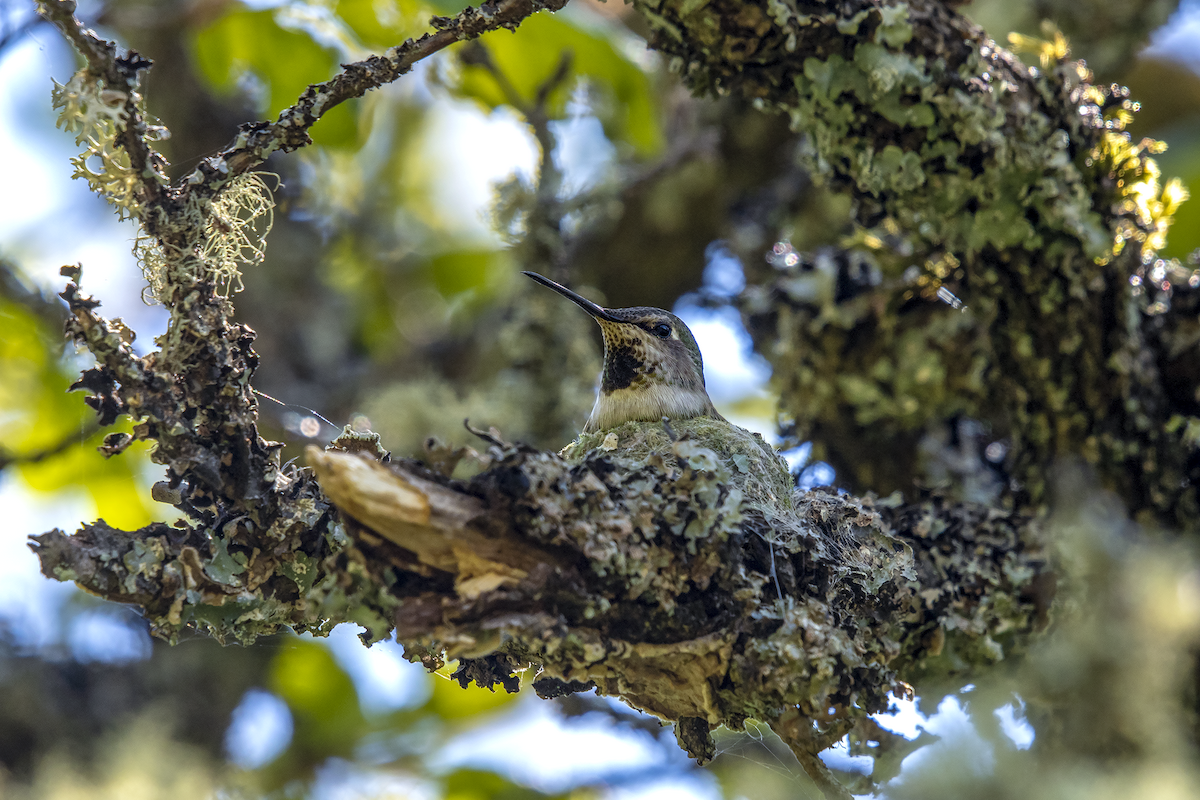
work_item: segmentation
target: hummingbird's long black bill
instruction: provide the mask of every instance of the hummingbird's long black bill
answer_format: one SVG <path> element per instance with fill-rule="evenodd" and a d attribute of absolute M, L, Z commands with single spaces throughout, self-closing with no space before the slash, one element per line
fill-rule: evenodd
<path fill-rule="evenodd" d="M 613 322 L 622 321 L 613 316 L 609 311 L 593 302 L 586 299 L 562 285 L 536 273 L 529 271 L 522 271 L 524 275 L 553 290 L 577 304 L 595 318 Z"/>

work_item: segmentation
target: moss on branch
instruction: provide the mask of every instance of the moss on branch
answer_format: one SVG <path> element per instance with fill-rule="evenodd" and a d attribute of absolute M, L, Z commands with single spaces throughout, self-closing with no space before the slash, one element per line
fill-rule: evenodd
<path fill-rule="evenodd" d="M 795 495 L 793 508 L 767 513 L 744 497 L 739 479 L 717 454 L 685 433 L 648 459 L 631 460 L 596 448 L 572 463 L 554 454 L 496 441 L 483 458 L 486 469 L 466 483 L 445 478 L 415 462 L 383 463 L 375 456 L 333 452 L 313 454 L 322 486 L 337 505 L 373 522 L 329 515 L 287 528 L 259 530 L 234 519 L 218 531 L 157 526 L 127 534 L 98 523 L 69 538 L 56 531 L 37 538 L 45 572 L 114 600 L 139 604 L 158 634 L 171 636 L 186 624 L 241 642 L 283 626 L 320 632 L 345 619 L 367 624 L 369 640 L 385 635 L 391 627 L 410 651 L 458 657 L 475 681 L 513 685 L 513 670 L 537 664 L 541 686 L 592 686 L 670 721 L 683 721 L 688 749 L 703 759 L 709 729 L 722 724 L 738 730 L 751 718 L 794 727 L 792 708 L 814 732 L 851 729 L 869 713 L 886 709 L 888 692 L 909 692 L 905 680 L 975 670 L 1020 651 L 1046 612 L 1046 564 L 1030 521 L 977 507 L 933 500 L 900 509 L 821 491 Z M 293 473 L 295 497 L 277 504 L 280 520 L 323 504 L 307 471 Z M 430 548 L 431 535 L 446 546 Z"/>
<path fill-rule="evenodd" d="M 582 442 L 572 459 L 491 438 L 475 477 L 461 482 L 415 462 L 389 463 L 377 442 L 347 435 L 315 458 L 321 486 L 307 470 L 279 467 L 276 448 L 256 437 L 248 385 L 254 365 L 247 330 L 211 318 L 212 286 L 197 287 L 175 350 L 188 353 L 188 369 L 166 374 L 156 356 L 136 357 L 112 323 L 72 283 L 65 295 L 73 318 L 68 327 L 101 363 L 80 382 L 100 414 L 137 413 L 136 435 L 159 442 L 155 457 L 173 476 L 159 491 L 187 513 L 188 520 L 125 533 L 97 521 L 70 537 L 57 530 L 34 538 L 44 573 L 109 599 L 139 605 L 156 634 L 173 641 L 188 626 L 243 644 L 285 627 L 323 633 L 344 620 L 363 624 L 368 642 L 394 632 L 416 658 L 458 657 L 462 679 L 515 687 L 514 670 L 536 663 L 549 694 L 590 685 L 680 725 L 681 741 L 698 759 L 712 755 L 707 730 L 722 724 L 739 730 L 749 718 L 765 720 L 786 734 L 804 728 L 809 744 L 864 723 L 867 714 L 886 709 L 888 692 L 910 692 L 907 681 L 973 671 L 1020 651 L 1046 616 L 1048 571 L 1035 526 L 1027 518 L 933 498 L 909 507 L 819 492 L 781 497 L 787 474 L 752 437 L 726 440 L 695 420 L 620 429 L 590 449 Z M 434 451 L 429 462 L 451 470 L 464 451 Z"/>
<path fill-rule="evenodd" d="M 760 277 L 742 299 L 760 350 L 770 357 L 798 441 L 812 440 L 857 491 L 902 492 L 939 479 L 926 456 L 954 437 L 955 419 L 976 420 L 1004 452 L 995 465 L 999 486 L 986 499 L 1008 498 L 1022 507 L 1041 508 L 1048 495 L 1046 468 L 1062 457 L 1083 457 L 1142 516 L 1185 530 L 1200 527 L 1200 459 L 1177 429 L 1200 425 L 1195 400 L 1171 393 L 1182 378 L 1162 373 L 1160 355 L 1146 344 L 1176 294 L 1187 294 L 1191 271 L 1156 259 L 1174 209 L 1186 194 L 1177 182 L 1163 182 L 1151 157 L 1157 143 L 1133 143 L 1122 129 L 1134 106 L 1120 89 L 1092 86 L 1086 68 L 1066 60 L 1063 42 L 1024 41 L 1042 55 L 1042 68 L 1027 67 L 948 6 L 939 2 L 749 3 L 648 0 L 635 3 L 655 31 L 652 45 L 673 57 L 682 75 L 698 92 L 739 93 L 785 115 L 809 140 L 811 166 L 830 186 L 846 188 L 854 197 L 862 254 L 811 256 Z M 951 296 L 964 311 L 939 301 Z"/>
<path fill-rule="evenodd" d="M 373 641 L 391 632 L 430 667 L 457 656 L 459 681 L 515 687 L 514 671 L 536 663 L 539 691 L 551 696 L 592 686 L 678 724 L 680 743 L 701 761 L 712 755 L 711 726 L 742 728 L 749 718 L 770 722 L 821 780 L 817 751 L 846 734 L 879 742 L 866 717 L 915 683 L 980 670 L 1020 652 L 1045 621 L 1055 586 L 1036 520 L 1015 504 L 997 507 L 913 489 L 912 480 L 929 475 L 918 448 L 954 419 L 981 420 L 1008 449 L 994 461 L 1006 482 L 983 498 L 1042 502 L 1047 470 L 1062 455 L 1082 453 L 1136 509 L 1186 527 L 1197 525 L 1199 419 L 1194 392 L 1195 294 L 1180 288 L 1171 307 L 1157 312 L 1129 279 L 1155 276 L 1154 253 L 1174 203 L 1143 148 L 1120 132 L 1125 97 L 1093 88 L 1077 66 L 1059 61 L 1029 70 L 940 3 L 839 3 L 636 0 L 666 51 L 696 89 L 740 93 L 787 116 L 808 139 L 818 174 L 854 193 L 865 255 L 799 259 L 751 286 L 743 300 L 753 331 L 773 360 L 800 438 L 819 433 L 840 444 L 838 464 L 863 488 L 910 490 L 910 498 L 791 492 L 790 477 L 761 442 L 695 423 L 633 426 L 579 442 L 567 456 L 507 443 L 494 434 L 469 481 L 437 471 L 465 456 L 433 448 L 427 464 L 390 462 L 378 443 L 347 437 L 311 459 L 317 474 L 279 464 L 279 446 L 258 435 L 252 330 L 235 323 L 204 256 L 215 196 L 270 153 L 307 145 L 307 128 L 329 107 L 395 78 L 426 54 L 555 4 L 500 0 L 435 23 L 438 32 L 357 65 L 311 89 L 276 121 L 255 124 L 176 187 L 148 177 L 124 195 L 167 261 L 203 268 L 168 270 L 161 297 L 172 315 L 158 351 L 142 357 L 74 282 L 66 290 L 70 334 L 98 359 L 78 383 L 104 425 L 127 413 L 169 472 L 155 492 L 186 515 L 178 524 L 123 533 L 98 520 L 70 537 L 57 530 L 34 538 L 45 574 L 144 610 L 156 634 L 172 640 L 188 625 L 242 643 L 284 627 L 323 633 L 341 621 L 357 621 Z M 135 78 L 141 62 L 120 73 L 115 49 L 81 31 L 66 3 L 44 0 L 43 9 L 88 57 L 89 97 Z M 154 161 L 130 87 L 109 133 L 133 158 Z M 967 302 L 968 312 L 936 304 L 942 288 Z M 882 232 L 903 243 L 899 257 L 872 243 Z M 129 442 L 113 438 L 104 448 L 112 456 Z"/>

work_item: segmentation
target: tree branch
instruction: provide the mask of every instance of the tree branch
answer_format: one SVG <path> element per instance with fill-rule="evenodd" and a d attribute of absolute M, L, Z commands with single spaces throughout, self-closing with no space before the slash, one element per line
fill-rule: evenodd
<path fill-rule="evenodd" d="M 150 128 L 143 113 L 140 89 L 140 73 L 151 66 L 151 62 L 132 51 L 120 56 L 114 43 L 100 38 L 90 29 L 85 28 L 75 15 L 76 0 L 38 0 L 38 13 L 61 31 L 85 60 L 89 72 L 101 80 L 109 93 L 108 104 L 121 106 L 120 122 L 117 126 L 117 144 L 128 155 L 131 180 L 136 184 L 135 195 L 141 209 L 160 207 L 168 198 L 165 173 L 166 160 L 151 147 Z M 151 226 L 157 222 L 151 215 L 134 214 Z"/>
<path fill-rule="evenodd" d="M 821 734 L 814 730 L 814 722 L 798 713 L 793 709 L 788 709 L 778 719 L 773 721 L 771 727 L 789 747 L 807 773 L 828 800 L 851 800 L 852 793 L 835 778 L 830 770 L 819 757 L 819 753 L 834 744 L 848 732 L 851 726 L 840 720 L 835 721 L 829 732 Z"/>
<path fill-rule="evenodd" d="M 795 749 L 806 720 L 817 720 L 835 742 L 858 717 L 886 709 L 888 692 L 905 693 L 900 673 L 929 675 L 984 665 L 1016 652 L 1046 613 L 1049 596 L 1037 588 L 1050 577 L 1030 520 L 936 500 L 898 510 L 820 491 L 797 497 L 794 513 L 769 512 L 742 498 L 728 455 L 698 445 L 707 423 L 677 421 L 678 442 L 661 433 L 655 444 L 667 457 L 633 460 L 596 448 L 569 462 L 559 456 L 513 445 L 492 446 L 485 471 L 466 484 L 440 477 L 413 462 L 381 464 L 375 455 L 309 451 L 322 488 L 343 511 L 353 543 L 333 530 L 313 541 L 318 525 L 263 536 L 232 520 L 219 538 L 156 526 L 128 535 L 98 523 L 69 538 L 56 531 L 36 539 L 46 573 L 77 581 L 96 594 L 141 606 L 155 631 L 168 636 L 190 621 L 221 637 L 266 633 L 269 623 L 317 627 L 339 619 L 337 609 L 361 623 L 370 613 L 372 638 L 393 625 L 405 646 L 460 658 L 472 679 L 484 685 L 511 682 L 513 670 L 533 661 L 541 668 L 538 690 L 550 695 L 589 685 L 680 725 L 680 741 L 702 761 L 712 755 L 708 729 L 722 724 L 740 730 L 748 718 L 772 720 L 784 708 L 794 712 L 773 725 Z M 812 757 L 831 742 L 808 738 L 801 746 Z"/>
<path fill-rule="evenodd" d="M 230 308 L 208 280 L 178 281 L 169 299 L 173 318 L 161 351 L 139 358 L 72 275 L 69 332 L 98 358 L 80 382 L 104 424 L 127 412 L 138 420 L 134 435 L 159 443 L 154 458 L 169 469 L 158 496 L 169 497 L 189 521 L 122 533 L 98 521 L 70 537 L 57 530 L 33 539 L 46 574 L 143 609 L 156 633 L 171 640 L 191 624 L 223 640 L 247 641 L 282 627 L 323 632 L 344 620 L 363 624 L 371 641 L 395 631 L 414 658 L 459 657 L 458 680 L 513 687 L 515 670 L 534 662 L 543 670 L 534 688 L 551 697 L 593 686 L 677 724 L 679 742 L 700 761 L 712 756 L 711 727 L 742 728 L 751 717 L 772 723 L 827 794 L 845 795 L 816 754 L 913 682 L 981 668 L 1020 652 L 1046 620 L 1054 586 L 1035 516 L 928 493 L 905 500 L 815 492 L 792 496 L 789 475 L 756 444 L 738 451 L 709 420 L 671 421 L 678 439 L 654 424 L 619 428 L 600 441 L 580 441 L 567 457 L 492 439 L 475 478 L 459 482 L 416 462 L 390 462 L 375 439 L 345 433 L 330 452 L 309 454 L 316 474 L 278 464 L 279 445 L 260 439 L 250 382 L 257 362 L 250 329 L 229 322 Z M 793 4 L 697 3 L 637 3 L 658 31 L 657 46 L 679 57 L 693 86 L 743 93 L 785 113 L 810 137 L 826 180 L 851 186 L 863 224 L 895 223 L 929 252 L 952 256 L 964 270 L 936 278 L 961 281 L 974 317 L 949 317 L 894 273 L 882 304 L 861 287 L 816 287 L 821 309 L 848 303 L 853 315 L 808 316 L 803 269 L 773 277 L 760 310 L 788 346 L 817 334 L 844 338 L 815 353 L 777 362 L 798 421 L 811 423 L 800 378 L 812 358 L 841 361 L 841 374 L 816 379 L 843 392 L 859 371 L 889 385 L 893 406 L 869 418 L 859 397 L 816 397 L 886 442 L 889 435 L 964 413 L 998 421 L 1012 445 L 1011 468 L 1036 500 L 1043 491 L 1032 480 L 1059 456 L 1083 448 L 1143 507 L 1187 520 L 1196 484 L 1183 447 L 1157 426 L 1172 407 L 1125 272 L 1141 256 L 1136 245 L 1105 261 L 1117 231 L 1151 242 L 1162 220 L 1126 206 L 1119 180 L 1143 177 L 1146 153 L 1108 138 L 1102 117 L 1109 100 L 1063 63 L 1046 76 L 1025 68 L 940 4 Z M 185 257 L 194 257 L 205 219 L 189 213 L 272 152 L 304 146 L 308 129 L 326 109 L 394 78 L 448 43 L 517 22 L 542 6 L 525 0 L 500 0 L 437 23 L 440 31 L 345 69 L 271 122 L 247 127 L 233 144 L 176 187 L 148 188 L 147 229 Z M 127 87 L 124 137 L 142 132 L 133 94 L 141 62 L 131 55 L 123 72 L 113 48 L 64 18 L 69 4 L 46 0 L 47 13 L 85 53 L 94 72 Z M 913 338 L 902 335 L 914 317 L 927 326 L 921 358 L 933 353 L 933 375 L 968 376 L 966 409 L 939 395 L 912 410 L 900 390 Z M 848 328 L 881 350 L 849 360 Z M 151 166 L 155 157 L 144 141 L 129 148 Z M 882 446 L 862 459 L 887 462 L 895 453 Z M 1164 343 L 1186 337 L 1164 325 Z M 429 463 L 451 463 L 454 459 L 434 450 Z M 650 443 L 635 456 L 628 439 Z M 1146 469 L 1125 476 L 1130 458 Z"/>
<path fill-rule="evenodd" d="M 469 6 L 453 18 L 434 17 L 432 21 L 438 31 L 389 49 L 385 54 L 343 66 L 343 71 L 327 82 L 311 85 L 296 104 L 282 111 L 274 123 L 260 122 L 243 126 L 237 138 L 221 152 L 203 161 L 181 184 L 180 199 L 186 201 L 193 196 L 212 196 L 231 179 L 261 165 L 272 152 L 290 152 L 311 143 L 308 131 L 322 115 L 337 105 L 393 81 L 410 71 L 413 65 L 456 42 L 474 39 L 487 32 L 504 28 L 514 31 L 523 19 L 541 10 L 558 11 L 568 0 L 488 0 L 478 7 Z"/>
<path fill-rule="evenodd" d="M 823 262 L 816 255 L 751 281 L 742 305 L 761 351 L 770 355 L 798 441 L 812 440 L 856 490 L 887 493 L 933 482 L 922 455 L 953 419 L 981 422 L 1003 446 L 1001 492 L 1023 508 L 1043 509 L 1048 495 L 1047 466 L 1062 458 L 1081 457 L 1137 512 L 1171 528 L 1200 528 L 1200 466 L 1188 431 L 1200 431 L 1200 415 L 1193 394 L 1179 386 L 1195 374 L 1195 359 L 1166 363 L 1151 342 L 1163 327 L 1176 328 L 1171 298 L 1191 293 L 1189 268 L 1160 264 L 1156 254 L 1183 189 L 1161 181 L 1151 158 L 1154 142 L 1133 143 L 1122 129 L 1134 106 L 1120 89 L 1092 86 L 1086 68 L 1065 59 L 1065 42 L 1025 42 L 1038 50 L 1044 66 L 1030 69 L 944 3 L 921 0 L 884 5 L 875 2 L 758 4 L 637 1 L 655 33 L 651 46 L 678 58 L 684 78 L 699 92 L 737 93 L 788 116 L 794 129 L 808 136 L 816 176 L 853 194 L 863 248 L 855 263 Z M 936 299 L 945 289 L 967 308 L 959 312 Z M 1172 352 L 1188 350 L 1178 338 Z"/>

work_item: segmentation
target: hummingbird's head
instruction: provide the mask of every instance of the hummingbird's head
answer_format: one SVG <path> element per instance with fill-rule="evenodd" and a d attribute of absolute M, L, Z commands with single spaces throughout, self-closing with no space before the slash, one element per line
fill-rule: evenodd
<path fill-rule="evenodd" d="M 684 322 L 666 310 L 650 307 L 608 309 L 595 304 L 563 286 L 534 272 L 524 274 L 573 301 L 593 317 L 601 327 L 604 341 L 604 363 L 599 394 L 584 433 L 614 427 L 628 420 L 657 420 L 664 416 L 677 419 L 708 415 L 719 417 L 705 389 L 702 358 L 694 337 Z"/>

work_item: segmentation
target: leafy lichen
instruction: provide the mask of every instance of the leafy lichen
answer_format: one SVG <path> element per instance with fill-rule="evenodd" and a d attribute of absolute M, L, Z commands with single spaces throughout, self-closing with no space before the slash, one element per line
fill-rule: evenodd
<path fill-rule="evenodd" d="M 703 451 L 712 451 L 716 462 L 706 467 L 739 488 L 749 501 L 762 508 L 783 511 L 791 508 L 794 481 L 786 463 L 760 435 L 718 418 L 702 416 L 671 421 L 665 426 L 660 422 L 629 421 L 615 428 L 593 433 L 582 434 L 561 452 L 570 463 L 579 463 L 590 456 L 608 455 L 636 463 L 645 463 L 653 457 L 658 464 L 674 458 L 680 449 L 679 439 L 687 437 L 697 452 L 685 457 L 694 467 L 705 464 Z"/>
<path fill-rule="evenodd" d="M 130 104 L 141 108 L 143 97 L 105 85 L 96 74 L 85 68 L 75 73 L 65 85 L 55 83 L 52 95 L 54 108 L 59 109 L 58 125 L 75 135 L 76 144 L 85 146 L 83 151 L 70 161 L 76 169 L 72 177 L 85 178 L 90 189 L 116 207 L 119 219 L 143 218 L 145 211 L 139 189 L 146 178 L 166 184 L 166 176 L 157 170 L 148 176 L 139 175 L 132 164 L 129 154 L 117 141 L 128 120 Z"/>

